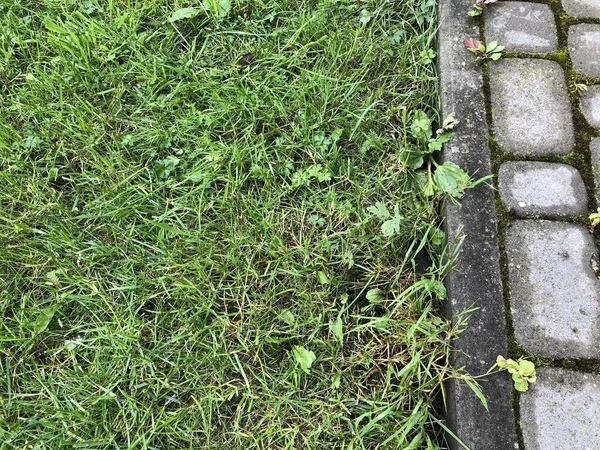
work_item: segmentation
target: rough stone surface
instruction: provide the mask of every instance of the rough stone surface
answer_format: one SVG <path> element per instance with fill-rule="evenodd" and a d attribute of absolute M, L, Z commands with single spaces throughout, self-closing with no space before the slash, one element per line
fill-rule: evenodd
<path fill-rule="evenodd" d="M 557 49 L 557 32 L 553 14 L 549 6 L 540 4 L 520 2 L 507 2 L 498 4 L 486 9 L 485 16 L 485 32 L 487 42 L 497 41 L 509 51 L 528 52 L 549 52 Z"/>
<path fill-rule="evenodd" d="M 596 138 L 592 140 L 590 145 L 592 165 L 593 170 L 595 179 L 595 188 L 596 196 L 598 204 L 600 204 L 600 138 Z"/>
<path fill-rule="evenodd" d="M 543 162 L 506 162 L 499 169 L 499 184 L 500 194 L 503 201 L 510 213 L 518 217 L 541 218 L 558 218 L 585 214 L 587 210 L 587 197 L 584 183 L 578 171 L 569 165 Z"/>
<path fill-rule="evenodd" d="M 559 222 L 522 220 L 514 222 L 507 232 L 507 248 L 512 312 L 515 335 L 518 341 L 533 354 L 557 358 L 600 358 L 600 281 L 593 270 L 593 261 L 597 261 L 594 239 L 586 228 L 574 224 Z"/>
<path fill-rule="evenodd" d="M 493 190 L 488 184 L 482 183 L 467 193 L 459 206 L 449 205 L 444 212 L 444 223 L 449 245 L 456 254 L 455 266 L 446 279 L 448 294 L 445 314 L 456 321 L 457 315 L 475 304 L 480 308 L 470 315 L 469 325 L 454 343 L 455 350 L 451 356 L 451 363 L 456 367 L 464 366 L 472 374 L 483 374 L 493 365 L 498 354 L 507 354 L 507 339 L 503 295 L 499 267 L 499 254 Z M 476 178 L 491 174 L 491 154 L 488 145 L 488 130 L 486 122 L 481 68 L 464 48 L 464 36 L 478 36 L 478 25 L 467 14 L 472 7 L 472 0 L 438 0 L 440 18 L 438 59 L 442 113 L 445 117 L 453 111 L 462 122 L 454 131 L 454 139 L 445 146 L 442 156 L 443 160 L 456 163 Z M 489 413 L 466 384 L 457 380 L 449 380 L 447 386 L 447 425 L 471 450 L 514 450 L 517 441 L 512 400 L 512 384 L 506 373 L 496 373 L 481 385 L 489 404 Z M 450 450 L 465 449 L 448 434 Z M 457 243 L 464 237 L 462 245 L 457 249 Z"/>
<path fill-rule="evenodd" d="M 558 63 L 545 60 L 521 59 L 506 59 L 490 65 L 490 83 L 494 133 L 497 140 L 504 150 L 517 155 L 563 155 L 572 152 L 574 144 L 574 130 L 570 104 L 563 71 Z"/>
<path fill-rule="evenodd" d="M 597 0 L 562 0 L 563 7 L 568 14 L 575 17 L 584 18 L 600 18 L 600 2 Z"/>
<path fill-rule="evenodd" d="M 585 117 L 588 123 L 593 127 L 600 128 L 600 86 L 590 86 L 587 91 L 583 93 L 580 100 L 580 104 L 581 110 Z"/>
<path fill-rule="evenodd" d="M 527 450 L 594 450 L 599 448 L 600 438 L 600 428 L 597 421 L 600 416 L 600 376 L 552 368 L 538 369 L 538 380 L 530 386 L 530 391 L 520 397 L 520 406 L 524 445 Z"/>
<path fill-rule="evenodd" d="M 581 73 L 590 76 L 600 78 L 600 24 L 581 24 L 571 26 L 569 30 L 568 46 L 575 69 Z"/>

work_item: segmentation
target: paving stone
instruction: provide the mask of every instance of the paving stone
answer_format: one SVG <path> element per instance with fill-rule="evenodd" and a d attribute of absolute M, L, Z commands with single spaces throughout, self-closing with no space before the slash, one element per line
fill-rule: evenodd
<path fill-rule="evenodd" d="M 493 7 L 486 8 L 485 31 L 487 42 L 497 41 L 509 51 L 530 52 L 549 52 L 557 49 L 557 33 L 555 21 L 551 8 L 546 5 L 521 2 L 510 2 L 506 3 L 499 3 Z"/>
<path fill-rule="evenodd" d="M 600 416 L 600 379 L 597 375 L 552 368 L 537 369 L 538 378 L 536 382 L 530 385 L 530 390 L 525 394 L 520 396 L 521 421 L 525 450 L 597 450 L 600 442 L 600 428 L 597 421 Z"/>
<path fill-rule="evenodd" d="M 574 130 L 570 104 L 563 71 L 559 64 L 554 61 L 526 59 L 505 59 L 490 65 L 490 82 L 494 132 L 497 140 L 504 150 L 517 155 L 563 155 L 572 152 L 574 144 Z"/>
<path fill-rule="evenodd" d="M 597 201 L 600 205 L 600 138 L 596 138 L 592 140 L 590 145 L 592 165 L 593 170 L 595 179 L 596 195 Z"/>
<path fill-rule="evenodd" d="M 526 349 L 535 354 L 558 358 L 600 358 L 600 281 L 593 270 L 593 262 L 598 260 L 593 237 L 585 227 L 569 223 L 545 221 L 520 220 L 514 222 L 507 231 L 507 248 L 512 311 L 515 336 Z"/>
<path fill-rule="evenodd" d="M 506 162 L 499 169 L 499 185 L 500 195 L 509 212 L 519 217 L 542 218 L 556 218 L 580 215 L 587 213 L 587 196 L 585 186 L 579 172 L 571 166 L 563 164 L 539 162 L 527 162 Z"/>
<path fill-rule="evenodd" d="M 597 0 L 562 0 L 563 7 L 568 14 L 575 17 L 586 18 L 600 18 L 600 2 Z"/>
<path fill-rule="evenodd" d="M 581 110 L 589 124 L 594 127 L 600 128 L 600 86 L 590 86 L 582 95 L 580 99 L 580 104 Z"/>
<path fill-rule="evenodd" d="M 569 32 L 568 45 L 572 61 L 576 70 L 583 74 L 594 77 L 600 78 L 600 24 L 580 24 L 570 27 Z"/>

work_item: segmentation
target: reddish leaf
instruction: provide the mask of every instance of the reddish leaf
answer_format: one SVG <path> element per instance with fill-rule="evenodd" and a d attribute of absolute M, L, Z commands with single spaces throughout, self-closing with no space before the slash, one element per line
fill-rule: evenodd
<path fill-rule="evenodd" d="M 472 38 L 469 38 L 464 40 L 464 42 L 467 48 L 476 50 L 477 49 L 482 45 L 482 42 L 476 39 Z"/>

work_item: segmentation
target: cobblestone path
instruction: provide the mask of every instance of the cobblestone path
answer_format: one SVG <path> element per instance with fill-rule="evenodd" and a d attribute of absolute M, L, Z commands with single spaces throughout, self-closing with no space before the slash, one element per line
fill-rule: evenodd
<path fill-rule="evenodd" d="M 597 207 L 600 194 L 600 42 L 600 0 L 564 0 L 543 2 L 503 1 L 487 6 L 484 18 L 486 42 L 497 41 L 509 51 L 506 58 L 489 64 L 487 101 L 491 109 L 491 131 L 493 136 L 500 204 L 498 210 L 502 259 L 505 269 L 511 321 L 509 341 L 522 352 L 549 366 L 538 370 L 538 380 L 528 392 L 520 395 L 517 415 L 524 450 L 600 450 L 600 287 L 597 240 L 588 228 L 590 213 Z"/>

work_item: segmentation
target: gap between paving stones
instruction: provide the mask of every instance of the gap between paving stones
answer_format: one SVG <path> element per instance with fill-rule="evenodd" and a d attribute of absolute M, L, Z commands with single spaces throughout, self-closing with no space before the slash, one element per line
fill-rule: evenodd
<path fill-rule="evenodd" d="M 565 155 L 524 155 L 516 156 L 505 151 L 494 137 L 493 132 L 489 133 L 490 163 L 492 173 L 497 176 L 502 164 L 508 161 L 536 161 L 567 164 L 579 171 L 585 183 L 590 209 L 594 210 L 597 206 L 596 193 L 600 193 L 598 185 L 594 186 L 593 163 L 596 173 L 600 173 L 600 131 L 589 125 L 579 107 L 579 94 L 575 88 L 576 84 L 600 85 L 600 79 L 578 73 L 574 70 L 568 49 L 568 28 L 579 23 L 600 23 L 599 19 L 592 20 L 570 17 L 566 15 L 559 2 L 555 0 L 526 2 L 533 5 L 549 5 L 558 26 L 557 32 L 558 48 L 554 51 L 539 53 L 516 52 L 507 54 L 507 59 L 522 58 L 530 58 L 554 61 L 560 65 L 566 78 L 568 95 L 575 129 L 573 151 Z M 442 18 L 442 25 L 440 29 L 440 63 L 442 86 L 442 109 L 444 115 L 454 110 L 448 102 L 453 97 L 447 94 L 444 99 L 444 89 L 455 88 L 456 79 L 448 82 L 448 78 L 458 77 L 468 71 L 466 62 L 460 57 L 456 46 L 445 46 L 443 42 L 445 32 L 448 39 L 455 39 L 458 32 L 467 31 L 475 23 L 479 29 L 477 33 L 459 38 L 484 36 L 485 23 L 483 19 L 475 20 L 469 19 L 463 20 L 458 16 L 463 12 L 468 1 L 464 2 L 457 0 L 440 0 L 440 10 Z M 506 232 L 509 219 L 509 213 L 497 192 L 494 200 L 498 223 L 498 233 L 496 237 L 500 251 L 501 271 L 504 284 L 504 308 L 510 308 L 506 246 Z M 600 366 L 597 360 L 582 361 L 569 359 L 554 359 L 534 357 L 537 365 L 597 372 Z M 511 357 L 532 356 L 516 341 L 511 314 L 506 309 L 505 324 L 509 337 L 508 350 Z M 490 71 L 484 66 L 483 73 L 485 82 L 481 88 L 481 93 L 485 93 L 485 106 L 486 122 L 491 131 L 494 124 L 491 109 L 490 86 Z M 491 448 L 516 448 L 507 439 L 502 442 L 498 441 L 494 447 L 488 446 L 490 442 L 476 441 L 471 450 Z M 444 70 L 450 70 L 448 63 L 449 56 L 442 53 L 449 50 L 456 52 L 453 56 L 462 67 L 455 68 L 452 75 L 445 74 Z M 462 159 L 473 159 L 462 155 L 457 155 L 456 145 L 445 151 L 445 158 L 460 163 Z M 583 225 L 588 224 L 587 214 L 579 216 L 574 214 L 567 219 L 561 217 L 560 221 Z M 515 395 L 513 401 L 513 411 L 520 417 L 520 409 L 526 396 Z M 524 438 L 519 428 L 518 437 L 519 444 L 523 446 Z M 456 27 L 452 29 L 443 26 L 445 22 L 453 22 Z M 449 208 L 446 214 L 448 220 L 456 212 Z M 457 271 L 463 262 L 460 253 L 457 262 Z M 455 8 L 450 18 L 443 16 L 449 13 L 451 5 Z M 471 88 L 471 92 L 476 94 L 477 87 L 475 83 Z M 506 433 L 510 436 L 513 432 L 507 424 Z M 530 442 L 526 450 L 536 450 Z M 485 434 L 485 428 L 477 431 L 479 435 Z M 477 417 L 477 422 L 485 424 L 485 420 Z M 452 231 L 452 223 L 447 224 L 448 231 Z M 465 429 L 454 428 L 459 434 Z M 600 243 L 596 232 L 596 246 Z M 468 93 L 469 89 L 463 89 L 463 94 Z M 460 411 L 450 412 L 460 415 Z M 505 1 L 506 5 L 515 2 Z M 485 175 L 479 170 L 478 175 Z M 456 346 L 461 350 L 461 343 Z M 464 200 L 468 203 L 474 200 Z M 498 188 L 497 177 L 495 183 Z M 467 340 L 473 336 L 466 336 Z M 464 167 L 468 170 L 473 167 Z M 451 426 L 456 425 L 449 421 Z"/>

